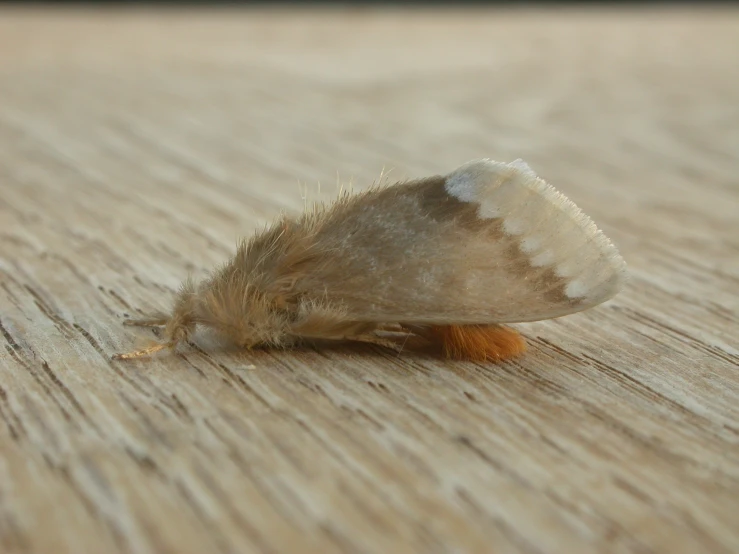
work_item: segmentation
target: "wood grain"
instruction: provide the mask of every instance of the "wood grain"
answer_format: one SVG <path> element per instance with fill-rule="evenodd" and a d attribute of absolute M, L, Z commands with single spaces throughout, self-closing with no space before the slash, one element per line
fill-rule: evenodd
<path fill-rule="evenodd" d="M 0 550 L 5 553 L 481 552 L 502 553 L 652 552 L 657 553 L 739 553 L 739 11 L 370 11 L 58 11 L 3 8 L 0 17 Z M 526 357 L 501 365 L 444 362 L 422 352 L 397 355 L 371 347 L 243 353 L 218 348 L 201 338 L 177 355 L 130 363 L 109 360 L 152 334 L 122 327 L 123 317 L 169 306 L 172 294 L 187 275 L 201 276 L 231 255 L 236 242 L 283 210 L 299 212 L 305 197 L 331 196 L 340 181 L 364 188 L 384 170 L 396 179 L 440 173 L 482 155 L 504 160 L 522 157 L 590 214 L 620 248 L 632 271 L 630 287 L 613 301 L 583 314 L 519 327 L 530 343 Z"/>

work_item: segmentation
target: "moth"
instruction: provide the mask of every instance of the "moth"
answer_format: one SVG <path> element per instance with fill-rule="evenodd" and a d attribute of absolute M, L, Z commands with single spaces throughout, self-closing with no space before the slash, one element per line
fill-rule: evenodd
<path fill-rule="evenodd" d="M 524 352 L 524 337 L 506 324 L 543 320 L 583 311 L 611 299 L 626 283 L 626 266 L 616 247 L 575 204 L 534 173 L 520 158 L 508 164 L 481 158 L 467 163 L 448 174 L 387 185 L 375 185 L 358 194 L 343 192 L 332 204 L 319 203 L 297 218 L 284 216 L 240 244 L 233 258 L 199 284 L 187 279 L 178 293 L 171 314 L 124 322 L 129 325 L 164 327 L 165 341 L 135 352 L 115 356 L 119 359 L 138 358 L 188 341 L 198 325 L 245 349 L 261 346 L 283 348 L 310 341 L 357 341 L 398 349 L 411 336 L 433 343 L 448 358 L 499 362 Z"/>

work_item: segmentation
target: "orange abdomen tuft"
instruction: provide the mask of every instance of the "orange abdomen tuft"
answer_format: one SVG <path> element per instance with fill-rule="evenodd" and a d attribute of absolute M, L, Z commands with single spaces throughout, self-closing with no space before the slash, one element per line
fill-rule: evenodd
<path fill-rule="evenodd" d="M 428 329 L 428 338 L 434 342 L 439 343 L 445 355 L 450 358 L 463 360 L 480 361 L 501 361 L 517 356 L 525 351 L 526 345 L 524 338 L 515 330 L 497 325 L 451 325 L 449 326 L 434 326 Z"/>

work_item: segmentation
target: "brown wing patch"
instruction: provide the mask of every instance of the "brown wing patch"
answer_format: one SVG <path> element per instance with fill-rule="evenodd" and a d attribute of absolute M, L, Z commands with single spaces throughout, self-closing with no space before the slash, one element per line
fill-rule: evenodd
<path fill-rule="evenodd" d="M 409 183 L 407 191 L 417 195 L 421 215 L 438 223 L 453 223 L 460 228 L 470 232 L 485 233 L 491 239 L 500 239 L 504 234 L 497 220 L 483 220 L 478 215 L 478 204 L 461 201 L 454 197 L 449 195 L 445 188 L 445 177 L 436 176 Z"/>
<path fill-rule="evenodd" d="M 501 219 L 484 219 L 479 216 L 479 204 L 461 201 L 447 193 L 445 186 L 446 179 L 441 175 L 420 180 L 409 185 L 418 195 L 419 205 L 423 215 L 437 222 L 444 223 L 452 222 L 458 227 L 477 236 L 483 235 L 486 240 L 497 241 L 504 246 L 504 258 L 500 263 L 506 272 L 518 279 L 525 279 L 534 290 L 542 291 L 543 296 L 549 303 L 576 305 L 580 299 L 570 299 L 565 292 L 567 281 L 557 275 L 552 267 L 536 267 L 531 264 L 530 257 L 520 250 L 520 241 L 504 232 Z"/>

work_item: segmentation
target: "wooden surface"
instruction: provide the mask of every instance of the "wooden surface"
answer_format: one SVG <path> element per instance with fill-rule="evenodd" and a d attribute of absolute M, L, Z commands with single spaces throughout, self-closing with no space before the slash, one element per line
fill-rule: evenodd
<path fill-rule="evenodd" d="M 739 551 L 739 12 L 384 12 L 66 12 L 5 10 L 0 17 L 0 552 L 15 553 L 481 552 L 498 553 L 658 552 L 662 554 Z M 619 247 L 630 265 L 632 283 L 616 300 L 586 313 L 519 327 L 530 343 L 526 357 L 500 366 L 445 362 L 423 353 L 394 354 L 372 347 L 245 353 L 218 350 L 201 339 L 180 354 L 134 363 L 112 362 L 110 354 L 131 349 L 152 333 L 121 327 L 124 316 L 168 307 L 172 293 L 189 272 L 198 277 L 227 258 L 238 240 L 283 210 L 298 212 L 305 196 L 332 195 L 338 180 L 361 188 L 389 169 L 391 178 L 430 176 L 482 155 L 504 160 L 522 157 L 590 214 Z"/>

